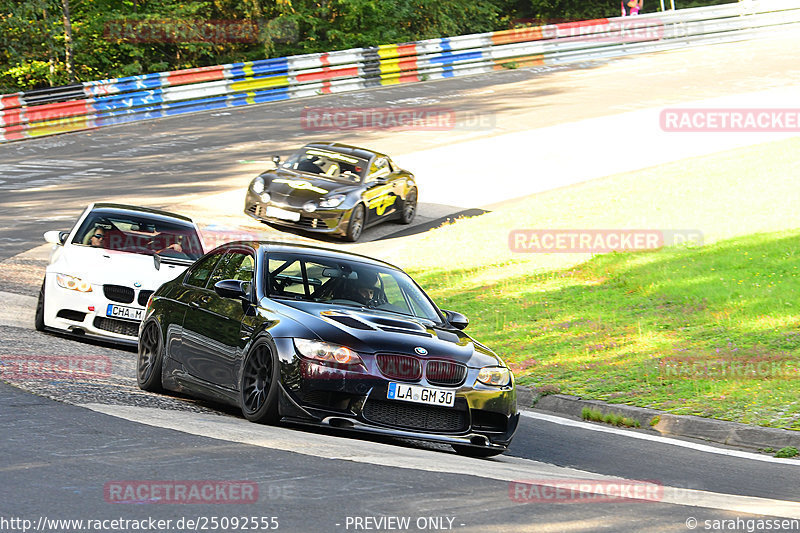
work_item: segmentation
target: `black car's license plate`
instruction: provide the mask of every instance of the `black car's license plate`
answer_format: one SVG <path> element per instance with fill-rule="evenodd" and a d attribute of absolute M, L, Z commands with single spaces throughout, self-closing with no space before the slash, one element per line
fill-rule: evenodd
<path fill-rule="evenodd" d="M 447 390 L 391 382 L 388 387 L 387 398 L 393 400 L 399 400 L 430 405 L 451 407 L 454 406 L 455 392 Z"/>

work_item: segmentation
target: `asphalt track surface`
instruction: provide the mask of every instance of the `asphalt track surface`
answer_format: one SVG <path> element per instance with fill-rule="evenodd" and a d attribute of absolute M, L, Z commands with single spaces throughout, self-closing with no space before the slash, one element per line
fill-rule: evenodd
<path fill-rule="evenodd" d="M 267 159 L 273 153 L 283 154 L 321 134 L 302 130 L 298 117 L 304 106 L 450 105 L 459 113 L 491 114 L 495 123 L 491 129 L 445 132 L 358 132 L 324 134 L 325 138 L 372 146 L 400 156 L 435 147 L 581 119 L 798 83 L 800 71 L 780 53 L 786 41 L 714 46 L 700 53 L 688 51 L 561 69 L 524 69 L 468 78 L 168 119 L 0 146 L 0 259 L 4 260 L 0 296 L 17 315 L 3 320 L 0 331 L 4 355 L 78 355 L 110 358 L 112 375 L 100 380 L 34 380 L 0 383 L 0 531 L 12 531 L 1 518 L 52 519 L 155 518 L 176 520 L 183 516 L 277 516 L 284 531 L 355 531 L 355 517 L 408 516 L 415 532 L 418 518 L 439 517 L 455 531 L 688 531 L 686 519 L 697 518 L 697 530 L 744 531 L 747 527 L 704 528 L 704 520 L 750 520 L 763 516 L 799 517 L 800 491 L 797 465 L 758 457 L 736 458 L 663 441 L 653 442 L 568 426 L 526 416 L 508 454 L 486 462 L 461 458 L 442 447 L 392 439 L 347 438 L 335 432 L 289 427 L 270 428 L 247 423 L 234 412 L 216 405 L 138 391 L 133 376 L 134 352 L 34 331 L 27 324 L 44 264 L 42 252 L 17 256 L 40 244 L 43 230 L 65 229 L 87 202 L 112 199 L 162 207 L 199 205 L 196 200 L 245 188 L 254 166 L 238 161 Z M 259 484 L 259 503 L 202 505 L 114 504 L 104 500 L 103 486 L 112 480 L 250 480 Z M 658 501 L 589 502 L 575 499 L 521 503 L 512 499 L 508 481 L 565 479 L 650 480 L 671 489 Z M 434 197 L 420 208 L 419 230 L 465 206 Z M 399 238 L 397 226 L 388 224 L 366 232 L 365 252 L 371 241 Z M 271 232 L 233 212 L 224 223 Z M 199 209 L 191 214 L 207 224 L 215 223 L 215 212 Z M 633 86 L 637 98 L 625 97 Z"/>

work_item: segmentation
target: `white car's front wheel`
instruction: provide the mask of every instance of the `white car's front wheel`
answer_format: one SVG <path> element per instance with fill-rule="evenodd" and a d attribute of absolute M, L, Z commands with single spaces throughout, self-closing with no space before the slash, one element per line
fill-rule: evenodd
<path fill-rule="evenodd" d="M 45 280 L 43 280 L 42 285 L 40 289 L 36 307 L 34 324 L 37 331 L 44 331 L 45 327 L 44 318 L 45 294 Z"/>

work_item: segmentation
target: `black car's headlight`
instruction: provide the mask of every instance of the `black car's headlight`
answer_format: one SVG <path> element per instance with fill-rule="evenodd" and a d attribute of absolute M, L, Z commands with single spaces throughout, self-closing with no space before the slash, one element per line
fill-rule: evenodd
<path fill-rule="evenodd" d="M 510 381 L 510 374 L 508 368 L 497 366 L 483 367 L 479 372 L 477 379 L 481 383 L 492 386 L 499 386 L 499 387 L 508 385 Z"/>
<path fill-rule="evenodd" d="M 334 363 L 347 366 L 363 364 L 359 355 L 354 351 L 344 346 L 329 343 L 321 341 L 294 338 L 294 343 L 297 350 L 300 355 L 306 358 L 325 363 Z"/>
<path fill-rule="evenodd" d="M 325 208 L 333 208 L 337 207 L 343 203 L 346 197 L 346 196 L 342 194 L 338 194 L 327 198 L 322 199 L 319 203 L 319 206 Z"/>
<path fill-rule="evenodd" d="M 252 181 L 251 186 L 252 191 L 258 195 L 264 192 L 265 188 L 265 182 L 262 176 L 258 176 Z"/>

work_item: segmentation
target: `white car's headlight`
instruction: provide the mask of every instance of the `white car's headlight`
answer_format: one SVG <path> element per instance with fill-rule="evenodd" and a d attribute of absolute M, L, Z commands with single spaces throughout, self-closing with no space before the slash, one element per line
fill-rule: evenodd
<path fill-rule="evenodd" d="M 477 378 L 479 382 L 487 385 L 496 386 L 507 386 L 510 380 L 510 374 L 508 369 L 504 367 L 494 366 L 490 367 L 485 367 L 480 370 Z"/>
<path fill-rule="evenodd" d="M 63 288 L 71 290 L 75 290 L 81 292 L 92 292 L 91 284 L 88 282 L 73 276 L 62 274 L 56 274 L 56 280 L 58 285 Z"/>
<path fill-rule="evenodd" d="M 259 195 L 265 190 L 265 181 L 260 175 L 253 180 L 251 184 L 251 188 L 253 192 Z"/>
<path fill-rule="evenodd" d="M 342 194 L 338 194 L 327 198 L 322 199 L 319 203 L 320 207 L 327 208 L 331 208 L 338 207 L 345 200 L 346 196 Z"/>
<path fill-rule="evenodd" d="M 294 344 L 299 354 L 306 358 L 328 363 L 337 363 L 343 365 L 357 365 L 362 364 L 362 360 L 356 352 L 344 346 L 337 345 L 321 341 L 294 338 Z"/>

